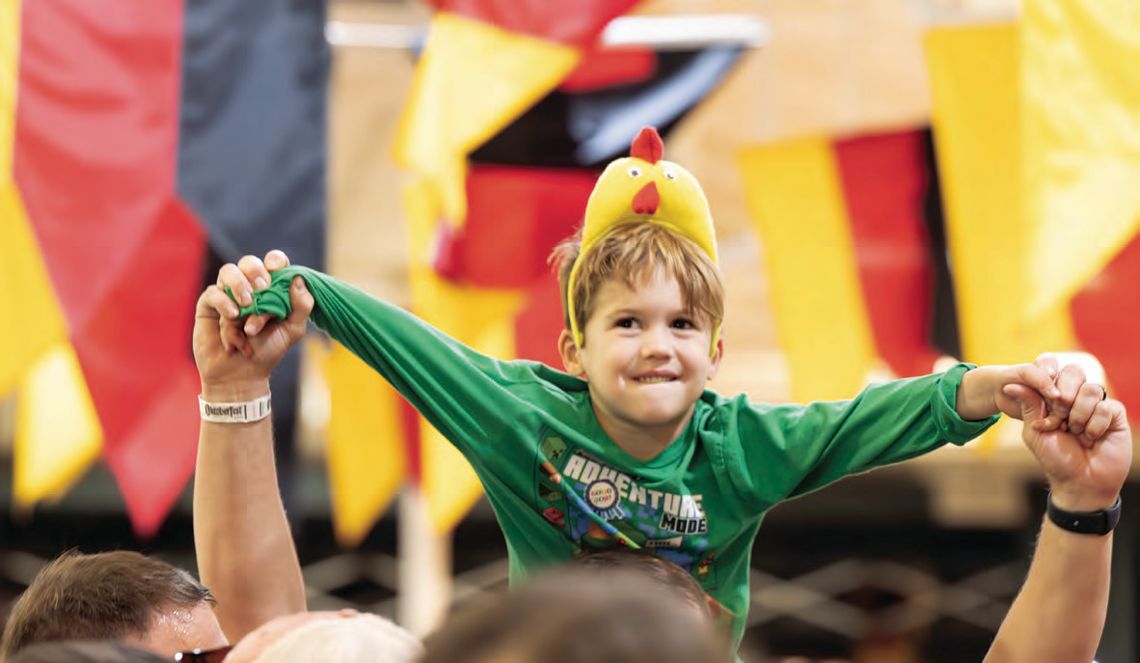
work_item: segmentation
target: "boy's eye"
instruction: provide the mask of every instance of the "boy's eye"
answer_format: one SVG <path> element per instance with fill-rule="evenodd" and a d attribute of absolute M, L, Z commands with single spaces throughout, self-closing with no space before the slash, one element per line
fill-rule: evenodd
<path fill-rule="evenodd" d="M 692 320 L 685 318 L 680 318 L 672 321 L 672 327 L 675 329 L 696 329 L 696 325 Z"/>
<path fill-rule="evenodd" d="M 633 317 L 619 318 L 615 323 L 615 327 L 628 329 L 636 327 L 636 321 Z"/>

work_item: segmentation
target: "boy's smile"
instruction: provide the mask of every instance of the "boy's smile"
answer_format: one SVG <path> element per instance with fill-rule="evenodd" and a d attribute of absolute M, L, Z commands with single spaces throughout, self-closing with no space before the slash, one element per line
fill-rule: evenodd
<path fill-rule="evenodd" d="M 681 290 L 675 278 L 659 270 L 633 289 L 615 278 L 603 284 L 597 295 L 597 307 L 585 325 L 583 348 L 576 348 L 568 331 L 564 332 L 559 344 L 567 370 L 587 379 L 594 411 L 603 429 L 622 448 L 636 457 L 647 459 L 655 456 L 682 433 L 708 380 L 715 376 L 722 352 L 719 342 L 714 355 L 710 357 L 711 323 L 700 319 L 684 305 Z"/>

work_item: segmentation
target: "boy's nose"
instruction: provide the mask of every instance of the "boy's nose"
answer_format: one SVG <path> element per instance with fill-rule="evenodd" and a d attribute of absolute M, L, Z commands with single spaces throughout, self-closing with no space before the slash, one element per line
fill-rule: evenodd
<path fill-rule="evenodd" d="M 671 345 L 668 332 L 657 328 L 650 328 L 642 335 L 642 354 L 646 357 L 650 357 L 668 355 L 671 351 Z"/>

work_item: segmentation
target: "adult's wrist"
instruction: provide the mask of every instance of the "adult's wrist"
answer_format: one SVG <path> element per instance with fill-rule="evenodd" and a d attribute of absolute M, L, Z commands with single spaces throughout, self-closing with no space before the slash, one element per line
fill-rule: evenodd
<path fill-rule="evenodd" d="M 1109 508 L 1079 511 L 1065 509 L 1057 505 L 1050 495 L 1047 505 L 1047 520 L 1060 529 L 1080 535 L 1086 535 L 1105 536 L 1114 530 L 1119 521 L 1122 507 L 1120 497 L 1116 498 L 1113 504 Z"/>
<path fill-rule="evenodd" d="M 240 402 L 254 400 L 270 393 L 269 379 L 263 379 L 210 382 L 203 381 L 201 395 L 203 399 L 209 402 Z"/>
<path fill-rule="evenodd" d="M 1063 487 L 1052 487 L 1050 491 L 1050 499 L 1055 506 L 1066 511 L 1077 512 L 1091 512 L 1111 508 L 1116 502 L 1119 496 L 1119 491 L 1109 493 L 1098 491 L 1067 489 Z"/>

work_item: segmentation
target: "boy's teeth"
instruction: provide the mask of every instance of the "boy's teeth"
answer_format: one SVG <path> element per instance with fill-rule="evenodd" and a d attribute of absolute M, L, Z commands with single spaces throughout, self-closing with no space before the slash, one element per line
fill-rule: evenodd
<path fill-rule="evenodd" d="M 665 382 L 670 380 L 671 378 L 663 376 L 657 376 L 653 377 L 645 377 L 637 379 L 642 382 L 653 383 Z"/>

